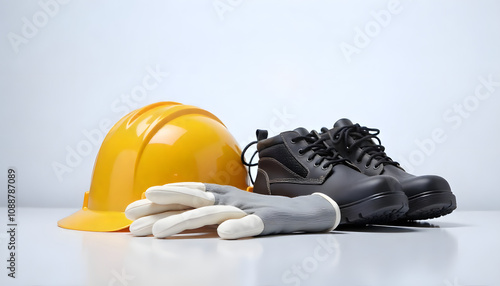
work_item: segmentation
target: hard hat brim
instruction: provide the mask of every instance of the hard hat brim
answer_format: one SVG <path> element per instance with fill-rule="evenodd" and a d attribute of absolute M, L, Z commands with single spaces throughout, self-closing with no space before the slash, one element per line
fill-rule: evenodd
<path fill-rule="evenodd" d="M 58 221 L 58 226 L 67 229 L 87 231 L 97 231 L 101 232 L 110 231 L 116 231 L 123 230 L 129 227 L 132 221 L 126 218 L 124 212 L 110 211 L 101 211 L 91 210 L 85 207 L 80 210 Z"/>

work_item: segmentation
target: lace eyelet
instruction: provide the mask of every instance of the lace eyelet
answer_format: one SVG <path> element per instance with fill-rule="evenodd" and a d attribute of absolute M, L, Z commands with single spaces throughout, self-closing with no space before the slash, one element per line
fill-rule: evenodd
<path fill-rule="evenodd" d="M 303 150 L 304 149 L 299 149 L 298 151 L 298 155 L 301 156 L 303 156 L 305 154 Z"/>
<path fill-rule="evenodd" d="M 308 162 L 312 162 L 314 160 L 311 158 L 307 158 L 306 162 L 307 161 Z"/>
<path fill-rule="evenodd" d="M 323 170 L 327 170 L 328 168 L 329 167 L 322 166 L 321 169 Z"/>
<path fill-rule="evenodd" d="M 293 144 L 294 144 L 298 143 L 293 139 L 292 139 L 289 141 Z"/>
<path fill-rule="evenodd" d="M 315 167 L 319 167 L 320 165 L 315 163 L 313 166 Z"/>

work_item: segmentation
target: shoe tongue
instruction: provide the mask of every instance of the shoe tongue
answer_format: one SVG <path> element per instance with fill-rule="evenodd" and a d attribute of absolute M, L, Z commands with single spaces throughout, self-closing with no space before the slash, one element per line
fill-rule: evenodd
<path fill-rule="evenodd" d="M 298 133 L 299 135 L 304 136 L 310 133 L 309 132 L 307 129 L 306 129 L 302 127 L 300 127 L 295 129 L 294 128 L 294 132 Z"/>
<path fill-rule="evenodd" d="M 339 128 L 347 126 L 350 126 L 354 124 L 350 120 L 346 118 L 341 118 L 343 119 L 339 119 L 334 125 L 334 128 Z"/>

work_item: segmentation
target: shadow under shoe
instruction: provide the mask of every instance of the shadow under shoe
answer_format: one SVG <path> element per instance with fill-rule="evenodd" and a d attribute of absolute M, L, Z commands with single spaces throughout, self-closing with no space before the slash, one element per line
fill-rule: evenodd
<path fill-rule="evenodd" d="M 321 128 L 322 134 L 328 134 L 329 138 L 327 142 L 335 147 L 341 155 L 348 159 L 359 168 L 361 172 L 369 176 L 389 176 L 395 178 L 400 182 L 403 191 L 408 198 L 409 204 L 409 209 L 403 219 L 410 220 L 418 220 L 434 218 L 451 213 L 456 207 L 456 199 L 448 183 L 444 178 L 432 175 L 420 176 L 416 176 L 408 173 L 396 162 L 391 159 L 385 152 L 385 147 L 381 145 L 380 139 L 377 137 L 379 130 L 377 129 L 362 127 L 358 124 L 354 124 L 348 119 L 340 119 L 335 124 L 333 129 Z"/>
<path fill-rule="evenodd" d="M 327 195 L 337 202 L 341 211 L 341 224 L 355 224 L 382 223 L 395 220 L 403 216 L 408 209 L 408 203 L 406 195 L 402 191 L 399 182 L 394 178 L 387 176 L 370 177 L 363 174 L 347 160 L 339 155 L 335 148 L 326 144 L 327 136 L 321 136 L 315 131 L 309 132 L 303 128 L 298 128 L 293 131 L 284 132 L 271 138 L 267 138 L 267 131 L 257 130 L 257 150 L 259 157 L 257 175 L 254 186 L 255 193 L 293 197 L 319 192 Z"/>

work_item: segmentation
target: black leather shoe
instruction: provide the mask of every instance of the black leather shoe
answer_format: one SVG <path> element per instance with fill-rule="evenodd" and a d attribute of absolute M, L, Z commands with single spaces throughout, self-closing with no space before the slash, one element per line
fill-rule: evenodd
<path fill-rule="evenodd" d="M 257 130 L 257 141 L 252 142 L 244 149 L 243 153 L 253 144 L 257 143 L 257 151 L 259 156 L 257 176 L 254 185 L 254 192 L 262 194 L 280 195 L 292 197 L 320 192 L 329 196 L 338 203 L 341 211 L 341 223 L 348 224 L 382 223 L 398 219 L 408 210 L 408 203 L 406 195 L 402 191 L 399 182 L 394 178 L 387 176 L 370 177 L 361 173 L 356 166 L 340 156 L 333 146 L 327 146 L 326 141 L 330 139 L 326 133 L 323 137 L 314 131 L 310 132 L 303 128 L 299 128 L 292 131 L 284 132 L 274 137 L 267 138 L 267 132 L 263 130 Z M 256 166 L 252 162 L 248 163 L 242 160 L 248 166 Z"/>
<path fill-rule="evenodd" d="M 331 139 L 327 141 L 334 146 L 343 157 L 347 158 L 360 169 L 361 172 L 369 176 L 384 175 L 390 176 L 396 178 L 401 184 L 403 190 L 407 196 L 409 201 L 409 209 L 404 218 L 410 220 L 417 220 L 434 218 L 451 213 L 456 207 L 456 199 L 450 188 L 449 184 L 444 178 L 432 175 L 418 176 L 407 173 L 399 164 L 388 157 L 378 137 L 379 131 L 378 129 L 363 127 L 358 124 L 354 124 L 348 119 L 340 119 L 334 125 L 333 129 L 321 128 L 322 134 L 328 134 Z"/>

